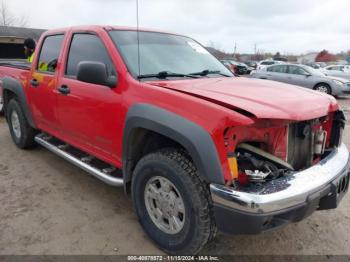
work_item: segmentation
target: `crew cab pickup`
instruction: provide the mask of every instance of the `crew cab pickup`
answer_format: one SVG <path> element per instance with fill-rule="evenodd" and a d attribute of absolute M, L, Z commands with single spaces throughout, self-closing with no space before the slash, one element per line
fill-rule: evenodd
<path fill-rule="evenodd" d="M 39 144 L 103 181 L 113 186 L 123 186 L 126 193 L 131 195 L 135 211 L 142 226 L 148 235 L 161 249 L 170 254 L 195 254 L 220 231 L 233 234 L 255 234 L 301 220 L 315 211 L 336 208 L 348 189 L 349 179 L 349 152 L 341 140 L 346 118 L 334 98 L 328 95 L 290 85 L 269 81 L 236 77 L 195 40 L 184 36 L 150 30 L 107 26 L 86 26 L 46 31 L 39 41 L 32 65 L 4 64 L 0 66 L 1 87 L 5 114 L 13 141 L 22 150 Z"/>

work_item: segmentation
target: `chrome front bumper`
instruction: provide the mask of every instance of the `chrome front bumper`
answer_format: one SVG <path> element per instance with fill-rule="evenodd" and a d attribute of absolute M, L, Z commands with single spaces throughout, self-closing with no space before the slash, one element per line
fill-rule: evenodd
<path fill-rule="evenodd" d="M 265 214 L 290 208 L 306 203 L 309 197 L 316 194 L 325 187 L 333 184 L 346 183 L 346 191 L 348 184 L 348 175 L 350 162 L 348 149 L 343 143 L 339 148 L 335 149 L 325 158 L 317 164 L 307 169 L 282 178 L 277 179 L 264 184 L 264 185 L 259 191 L 251 192 L 236 190 L 222 185 L 212 184 L 210 186 L 211 193 L 214 204 L 218 204 L 225 207 L 240 211 L 258 214 Z M 347 182 L 344 182 L 344 176 L 347 176 Z M 344 185 L 338 185 L 341 187 Z"/>

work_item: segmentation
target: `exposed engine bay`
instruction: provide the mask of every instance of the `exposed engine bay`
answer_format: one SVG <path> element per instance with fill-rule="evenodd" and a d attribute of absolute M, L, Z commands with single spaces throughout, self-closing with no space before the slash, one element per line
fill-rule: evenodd
<path fill-rule="evenodd" d="M 277 125 L 269 127 L 266 124 L 259 129 L 257 128 L 248 129 L 242 134 L 237 134 L 233 131 L 226 137 L 233 137 L 235 149 L 234 154 L 230 157 L 235 160 L 234 164 L 230 163 L 231 172 L 234 178 L 232 185 L 239 186 L 258 187 L 264 183 L 283 177 L 308 168 L 317 163 L 335 148 L 341 144 L 342 130 L 344 129 L 345 119 L 344 115 L 341 111 L 337 111 L 332 115 L 306 121 L 288 123 L 281 127 Z M 258 138 L 252 141 L 252 134 Z"/>
<path fill-rule="evenodd" d="M 239 174 L 238 178 L 240 183 L 243 184 L 248 183 L 246 182 L 260 183 L 276 179 L 282 176 L 286 175 L 295 169 L 291 165 L 264 151 L 248 144 L 241 143 L 237 150 L 237 161 Z M 244 180 L 244 174 L 247 177 Z"/>

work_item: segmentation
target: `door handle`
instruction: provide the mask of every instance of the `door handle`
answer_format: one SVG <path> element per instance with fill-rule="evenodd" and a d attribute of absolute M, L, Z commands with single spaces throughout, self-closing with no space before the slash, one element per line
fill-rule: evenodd
<path fill-rule="evenodd" d="M 70 93 L 70 90 L 68 86 L 66 85 L 62 85 L 62 86 L 58 88 L 58 91 L 62 94 L 66 95 Z"/>
<path fill-rule="evenodd" d="M 39 83 L 37 79 L 32 79 L 30 82 L 31 86 L 34 87 L 38 87 L 39 85 Z"/>

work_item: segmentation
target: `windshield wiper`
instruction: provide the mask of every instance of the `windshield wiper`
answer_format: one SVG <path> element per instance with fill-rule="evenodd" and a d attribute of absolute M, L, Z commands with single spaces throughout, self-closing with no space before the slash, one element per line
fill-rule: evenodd
<path fill-rule="evenodd" d="M 213 74 L 218 74 L 226 77 L 230 77 L 230 76 L 223 73 L 219 70 L 210 70 L 206 69 L 208 70 L 202 70 L 204 71 L 191 73 L 188 75 L 208 76 L 206 75 Z"/>
<path fill-rule="evenodd" d="M 166 79 L 168 77 L 183 77 L 198 78 L 197 76 L 190 74 L 175 73 L 166 71 L 161 71 L 161 72 L 154 74 L 148 74 L 140 75 L 137 77 L 138 79 L 153 78 Z"/>

